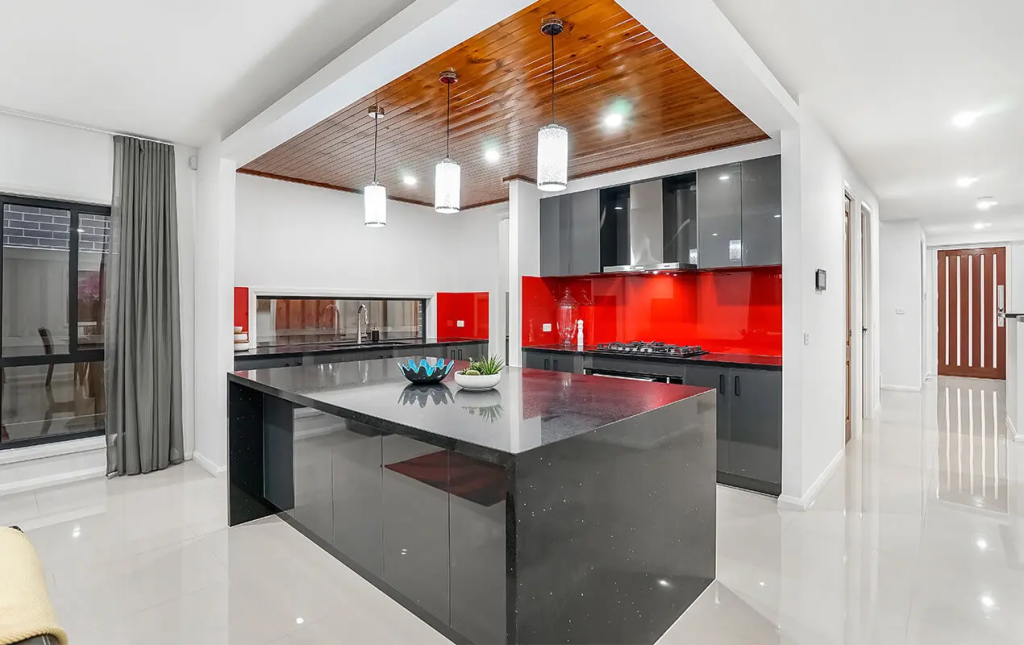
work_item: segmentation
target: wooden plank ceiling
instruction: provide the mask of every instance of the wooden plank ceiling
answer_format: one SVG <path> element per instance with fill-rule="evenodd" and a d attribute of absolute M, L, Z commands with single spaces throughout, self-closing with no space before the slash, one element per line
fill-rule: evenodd
<path fill-rule="evenodd" d="M 387 187 L 389 197 L 433 206 L 434 165 L 444 157 L 446 94 L 437 74 L 451 68 L 460 75 L 451 97 L 451 157 L 462 166 L 462 206 L 466 208 L 507 200 L 506 177 L 535 177 L 537 129 L 550 122 L 550 39 L 540 32 L 541 20 L 553 12 L 565 21 L 565 31 L 555 38 L 556 121 L 570 130 L 569 177 L 576 178 L 764 139 L 766 135 L 672 51 L 612 0 L 553 0 L 536 3 L 404 75 L 246 165 L 241 172 L 360 192 L 373 176 L 373 120 L 366 115 L 376 96 L 386 115 L 381 124 L 378 147 L 378 180 Z M 612 110 L 625 111 L 625 122 L 617 129 L 609 129 L 602 120 Z M 483 154 L 490 148 L 501 154 L 496 163 L 486 161 Z M 406 176 L 416 178 L 416 186 L 403 183 Z"/>

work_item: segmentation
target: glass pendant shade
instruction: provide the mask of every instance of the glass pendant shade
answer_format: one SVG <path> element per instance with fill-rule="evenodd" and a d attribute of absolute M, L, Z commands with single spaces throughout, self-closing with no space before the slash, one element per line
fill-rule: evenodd
<path fill-rule="evenodd" d="M 564 190 L 567 186 L 568 144 L 568 132 L 566 128 L 552 123 L 541 128 L 538 133 L 537 185 L 538 189 L 549 192 Z"/>
<path fill-rule="evenodd" d="M 446 158 L 436 165 L 435 178 L 435 210 L 440 213 L 449 214 L 460 212 L 461 167 L 449 158 Z"/>
<path fill-rule="evenodd" d="M 376 182 L 364 187 L 364 207 L 365 215 L 364 225 L 368 227 L 384 227 L 386 224 L 386 190 L 384 186 Z"/>

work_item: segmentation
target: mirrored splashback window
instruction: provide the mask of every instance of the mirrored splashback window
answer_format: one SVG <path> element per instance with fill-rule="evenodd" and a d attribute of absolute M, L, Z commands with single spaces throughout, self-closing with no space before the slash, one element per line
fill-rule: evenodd
<path fill-rule="evenodd" d="M 360 333 L 364 342 L 369 341 L 376 329 L 381 341 L 425 338 L 426 301 L 419 299 L 374 299 L 259 296 L 257 300 L 256 323 L 256 338 L 258 346 L 280 346 L 338 342 L 357 342 Z"/>

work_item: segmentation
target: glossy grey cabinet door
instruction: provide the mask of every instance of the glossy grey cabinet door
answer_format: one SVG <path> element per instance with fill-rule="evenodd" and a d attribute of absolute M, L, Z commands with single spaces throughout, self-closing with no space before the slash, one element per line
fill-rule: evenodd
<path fill-rule="evenodd" d="M 717 407 L 717 471 L 729 472 L 730 442 L 730 400 L 728 388 L 729 369 L 718 367 L 709 367 L 687 365 L 684 380 L 685 384 L 700 387 L 714 388 L 717 393 L 716 403 Z"/>
<path fill-rule="evenodd" d="M 698 188 L 697 194 L 698 212 L 698 267 L 703 268 L 742 267 L 742 208 L 741 185 L 742 176 L 741 165 L 737 163 L 699 170 L 697 174 Z"/>
<path fill-rule="evenodd" d="M 781 483 L 781 454 L 782 372 L 732 369 L 729 373 L 730 417 L 730 435 L 729 462 L 730 472 L 745 477 L 773 483 Z"/>
<path fill-rule="evenodd" d="M 782 263 L 781 196 L 781 156 L 765 157 L 742 162 L 742 218 L 743 264 L 749 266 L 778 265 Z"/>
<path fill-rule="evenodd" d="M 540 200 L 540 269 L 542 277 L 567 275 L 569 270 L 569 216 L 568 212 L 563 212 L 563 201 L 562 196 L 555 196 Z"/>
<path fill-rule="evenodd" d="M 381 576 L 383 572 L 383 521 L 381 500 L 383 491 L 382 466 L 382 436 L 378 430 L 357 422 L 322 414 L 322 421 L 331 421 L 336 426 L 325 436 L 331 445 L 333 468 L 333 506 L 334 524 L 333 545 L 375 575 Z"/>
<path fill-rule="evenodd" d="M 383 578 L 397 590 L 444 622 L 449 623 L 449 558 L 448 451 L 398 435 L 385 435 L 383 439 Z"/>
<path fill-rule="evenodd" d="M 571 205 L 569 220 L 570 255 L 568 270 L 570 275 L 582 275 L 600 272 L 600 191 L 596 189 L 563 196 L 562 199 L 570 201 Z"/>

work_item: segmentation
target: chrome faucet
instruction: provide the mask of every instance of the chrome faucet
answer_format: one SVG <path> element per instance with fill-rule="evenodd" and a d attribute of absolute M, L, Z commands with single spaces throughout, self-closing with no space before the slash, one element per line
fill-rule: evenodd
<path fill-rule="evenodd" d="M 365 304 L 360 304 L 357 310 L 357 344 L 362 344 L 364 336 L 369 325 L 368 309 Z"/>

